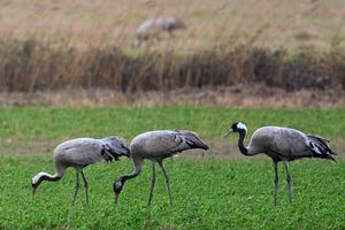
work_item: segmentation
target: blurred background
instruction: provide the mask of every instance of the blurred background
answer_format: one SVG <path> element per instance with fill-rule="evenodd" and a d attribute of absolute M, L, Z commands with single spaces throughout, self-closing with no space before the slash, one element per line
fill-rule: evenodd
<path fill-rule="evenodd" d="M 341 0 L 287 0 L 277 1 L 269 0 L 255 1 L 221 0 L 217 1 L 199 0 L 192 1 L 146 0 L 131 1 L 121 0 L 51 0 L 2 0 L 0 4 L 0 105 L 26 105 L 43 104 L 55 106 L 83 106 L 138 105 L 143 106 L 166 105 L 199 105 L 266 108 L 270 107 L 311 108 L 345 107 L 345 10 L 345 2 Z M 138 37 L 139 26 L 149 19 L 158 20 L 174 17 L 184 22 L 185 29 L 174 30 L 172 34 L 160 27 L 151 29 L 144 39 Z M 133 45 L 139 38 L 140 46 Z"/>

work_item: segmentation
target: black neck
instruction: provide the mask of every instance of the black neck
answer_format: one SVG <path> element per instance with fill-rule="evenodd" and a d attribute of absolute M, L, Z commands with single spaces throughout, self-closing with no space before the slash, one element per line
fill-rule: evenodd
<path fill-rule="evenodd" d="M 131 174 L 123 175 L 122 178 L 123 182 L 127 181 L 127 180 L 135 177 L 139 175 L 140 171 L 135 170 L 135 172 L 134 170 Z"/>
<path fill-rule="evenodd" d="M 43 175 L 39 178 L 36 186 L 38 186 L 41 182 L 45 180 L 50 181 L 56 181 L 61 179 L 61 176 L 60 176 L 56 174 L 52 176 L 53 175 L 45 174 L 47 175 Z"/>
<path fill-rule="evenodd" d="M 239 136 L 238 145 L 241 152 L 243 154 L 247 156 L 249 156 L 248 151 L 248 150 L 244 145 L 244 140 L 246 135 L 246 131 L 242 130 L 244 131 L 240 130 L 239 132 Z"/>
<path fill-rule="evenodd" d="M 135 177 L 139 175 L 141 171 L 142 165 L 142 161 L 135 161 L 134 159 L 135 169 L 132 173 L 121 176 L 121 181 L 122 179 L 123 183 L 130 179 Z"/>

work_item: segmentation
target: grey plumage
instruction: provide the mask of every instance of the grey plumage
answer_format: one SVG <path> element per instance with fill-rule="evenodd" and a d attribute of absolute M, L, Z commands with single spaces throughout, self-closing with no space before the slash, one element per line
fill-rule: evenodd
<path fill-rule="evenodd" d="M 74 204 L 79 188 L 79 173 L 81 173 L 85 186 L 86 198 L 86 202 L 88 202 L 88 184 L 82 169 L 89 165 L 105 161 L 119 160 L 119 157 L 124 156 L 129 157 L 129 149 L 125 145 L 122 139 L 118 137 L 111 137 L 113 136 L 102 139 L 86 138 L 73 139 L 62 143 L 55 148 L 53 155 L 56 173 L 53 176 L 45 172 L 40 172 L 32 178 L 32 184 L 33 190 L 32 197 L 34 200 L 35 191 L 43 180 L 52 181 L 56 181 L 61 179 L 64 175 L 65 169 L 72 166 L 76 171 L 77 180 L 75 194 L 73 200 Z"/>
<path fill-rule="evenodd" d="M 156 18 L 152 18 L 147 20 L 139 26 L 136 32 L 136 39 L 133 44 L 133 48 L 138 48 L 141 44 L 143 41 L 147 41 L 151 39 L 159 39 L 159 37 L 160 33 L 165 31 L 169 33 L 170 37 L 174 37 L 173 31 L 176 30 L 181 29 L 185 29 L 186 25 L 179 19 L 175 17 L 170 17 L 162 18 L 164 17 L 160 17 Z"/>
<path fill-rule="evenodd" d="M 288 162 L 299 158 L 312 157 L 335 160 L 332 155 L 336 155 L 330 148 L 328 144 L 328 140 L 322 137 L 304 133 L 298 130 L 285 127 L 268 126 L 257 129 L 252 136 L 249 144 L 246 148 L 243 143 L 247 132 L 247 127 L 242 122 L 235 122 L 230 128 L 226 135 L 226 136 L 234 132 L 239 132 L 239 138 L 238 145 L 241 152 L 247 156 L 253 156 L 260 153 L 264 153 L 273 160 L 275 172 L 275 177 L 274 204 L 276 205 L 277 196 L 278 176 L 277 163 L 282 161 L 286 169 L 287 176 L 287 180 L 289 187 L 289 196 L 290 202 L 292 202 L 291 181 L 291 177 L 288 168 Z"/>
<path fill-rule="evenodd" d="M 130 174 L 123 175 L 117 178 L 114 183 L 115 203 L 117 203 L 118 197 L 122 189 L 124 184 L 127 180 L 135 177 L 140 174 L 144 158 L 152 161 L 152 167 L 153 173 L 152 182 L 148 204 L 151 205 L 152 196 L 155 183 L 155 163 L 158 162 L 166 178 L 170 202 L 172 205 L 172 195 L 171 195 L 169 178 L 163 164 L 163 160 L 185 150 L 197 148 L 207 150 L 208 146 L 200 139 L 196 133 L 189 131 L 158 130 L 160 131 L 152 131 L 141 134 L 135 137 L 132 141 L 130 145 L 131 158 L 132 158 L 136 169 Z"/>

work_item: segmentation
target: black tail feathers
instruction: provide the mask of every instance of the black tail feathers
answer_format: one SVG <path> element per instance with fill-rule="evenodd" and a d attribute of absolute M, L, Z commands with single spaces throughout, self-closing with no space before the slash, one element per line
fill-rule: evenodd
<path fill-rule="evenodd" d="M 123 156 L 130 157 L 130 151 L 125 145 L 121 146 L 121 149 L 116 150 L 112 148 L 111 147 L 110 145 L 106 144 L 104 144 L 102 150 L 101 154 L 107 162 L 111 161 L 114 159 L 115 161 L 119 161 L 120 160 L 119 157 Z"/>
<path fill-rule="evenodd" d="M 307 135 L 308 137 L 309 144 L 308 147 L 312 150 L 314 157 L 330 159 L 336 162 L 335 158 L 331 155 L 337 155 L 337 153 L 333 152 L 330 148 L 329 143 L 328 145 L 329 140 L 326 139 L 318 136 L 311 135 Z"/>
<path fill-rule="evenodd" d="M 194 136 L 190 136 L 186 137 L 186 143 L 192 148 L 198 148 L 202 149 L 207 150 L 209 149 L 208 145 L 207 145 L 201 140 L 196 136 L 192 135 Z"/>

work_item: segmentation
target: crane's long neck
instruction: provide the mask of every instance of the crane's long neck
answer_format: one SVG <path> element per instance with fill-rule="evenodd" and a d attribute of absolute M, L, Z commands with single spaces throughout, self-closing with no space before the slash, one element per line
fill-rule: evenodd
<path fill-rule="evenodd" d="M 35 184 L 39 185 L 41 182 L 45 180 L 50 181 L 56 181 L 62 178 L 63 174 L 63 173 L 56 172 L 54 175 L 51 175 L 45 172 L 41 172 L 39 173 L 35 176 L 32 179 L 32 183 Z"/>
<path fill-rule="evenodd" d="M 32 199 L 34 199 L 34 196 L 37 189 L 41 182 L 45 180 L 50 181 L 56 181 L 62 178 L 62 177 L 64 173 L 64 169 L 60 169 L 62 170 L 57 170 L 55 174 L 53 175 L 51 175 L 45 172 L 41 172 L 36 175 L 32 178 L 32 189 L 33 187 L 32 195 Z"/>
<path fill-rule="evenodd" d="M 132 173 L 121 176 L 124 184 L 125 180 L 126 181 L 139 175 L 141 171 L 142 167 L 143 160 L 137 160 L 133 159 L 134 165 L 135 165 L 135 169 Z"/>
<path fill-rule="evenodd" d="M 238 145 L 241 152 L 242 153 L 247 156 L 250 156 L 250 153 L 249 155 L 248 150 L 244 145 L 244 140 L 246 135 L 246 131 L 242 130 L 244 131 L 240 130 L 242 131 L 239 131 L 239 136 Z"/>

